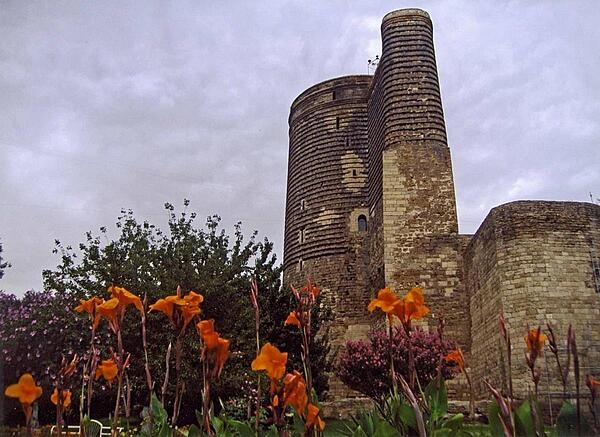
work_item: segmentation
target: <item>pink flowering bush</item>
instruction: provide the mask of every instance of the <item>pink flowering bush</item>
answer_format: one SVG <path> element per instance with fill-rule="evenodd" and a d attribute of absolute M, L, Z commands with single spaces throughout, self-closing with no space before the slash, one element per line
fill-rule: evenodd
<path fill-rule="evenodd" d="M 368 340 L 349 341 L 345 342 L 345 348 L 339 355 L 336 365 L 336 374 L 345 384 L 379 403 L 391 390 L 389 354 L 389 339 L 385 331 L 376 331 L 370 335 Z M 422 387 L 426 386 L 436 375 L 441 361 L 442 376 L 447 380 L 453 377 L 452 368 L 440 358 L 457 347 L 454 341 L 446 340 L 441 341 L 437 333 L 429 333 L 417 328 L 411 332 L 411 342 L 415 358 L 417 376 Z M 403 330 L 396 328 L 393 333 L 393 343 L 392 347 L 395 370 L 408 380 L 408 338 Z"/>

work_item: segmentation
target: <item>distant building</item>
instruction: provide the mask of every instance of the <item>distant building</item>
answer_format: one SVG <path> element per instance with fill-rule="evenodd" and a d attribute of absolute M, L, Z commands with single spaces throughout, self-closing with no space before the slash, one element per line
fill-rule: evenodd
<path fill-rule="evenodd" d="M 374 320 L 366 311 L 367 304 L 380 288 L 389 285 L 401 295 L 417 283 L 424 288 L 426 301 L 432 312 L 424 324 L 434 328 L 437 317 L 445 317 L 448 335 L 457 341 L 466 353 L 478 398 L 489 397 L 481 379 L 485 376 L 500 388 L 507 383 L 507 368 L 498 328 L 499 313 L 504 312 L 513 340 L 513 373 L 519 396 L 525 395 L 529 379 L 525 371 L 523 336 L 528 328 L 552 322 L 562 342 L 570 322 L 575 327 L 584 373 L 600 371 L 600 207 L 590 203 L 526 201 L 513 202 L 494 208 L 474 235 L 459 235 L 450 151 L 448 147 L 433 44 L 432 21 L 427 13 L 414 8 L 387 13 L 382 22 L 382 55 L 374 75 L 344 76 L 311 86 L 293 101 L 289 118 L 289 157 L 284 250 L 284 283 L 300 285 L 308 276 L 323 289 L 335 312 L 330 334 L 334 346 L 367 335 Z M 336 400 L 353 395 L 341 382 L 332 379 L 330 394 Z M 465 395 L 460 380 L 452 386 L 456 397 Z M 553 392 L 557 387 L 546 387 L 546 393 Z"/>

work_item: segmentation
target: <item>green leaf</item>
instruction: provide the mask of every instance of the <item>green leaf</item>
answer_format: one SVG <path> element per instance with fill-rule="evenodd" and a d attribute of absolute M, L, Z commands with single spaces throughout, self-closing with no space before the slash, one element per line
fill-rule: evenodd
<path fill-rule="evenodd" d="M 447 392 L 444 379 L 441 377 L 437 377 L 430 382 L 425 389 L 424 394 L 431 413 L 430 421 L 433 421 L 434 427 L 436 422 L 437 422 L 447 414 L 447 407 L 448 403 L 447 396 Z"/>
<path fill-rule="evenodd" d="M 237 433 L 238 437 L 255 437 L 254 430 L 247 423 L 236 420 L 229 420 L 228 424 L 229 424 L 235 433 Z"/>
<path fill-rule="evenodd" d="M 219 435 L 223 434 L 225 431 L 225 425 L 224 420 L 216 416 L 212 418 L 211 422 L 216 434 Z"/>
<path fill-rule="evenodd" d="M 417 423 L 414 410 L 411 406 L 406 403 L 404 403 L 399 406 L 398 410 L 400 419 L 403 425 L 407 428 L 417 429 Z"/>
<path fill-rule="evenodd" d="M 495 400 L 490 405 L 488 411 L 488 416 L 490 432 L 492 437 L 504 437 L 504 430 L 502 424 L 500 408 Z"/>
<path fill-rule="evenodd" d="M 458 413 L 443 422 L 443 427 L 452 430 L 454 434 L 453 435 L 459 431 L 462 428 L 464 420 L 464 416 L 462 413 Z"/>
<path fill-rule="evenodd" d="M 576 406 L 565 400 L 562 405 L 557 419 L 557 423 L 556 427 L 558 436 L 577 436 L 577 411 Z M 582 414 L 581 421 L 581 435 L 592 435 L 592 430 Z"/>
<path fill-rule="evenodd" d="M 192 424 L 189 429 L 188 432 L 188 437 L 203 437 L 204 435 L 203 431 L 199 428 L 196 425 Z"/>
<path fill-rule="evenodd" d="M 532 416 L 531 409 L 531 405 L 529 401 L 525 400 L 517 409 L 515 412 L 515 423 L 516 431 L 517 435 L 531 437 L 535 437 L 535 424 Z"/>
<path fill-rule="evenodd" d="M 374 437 L 400 437 L 401 435 L 392 425 L 387 422 L 382 420 L 377 425 L 375 431 L 372 435 Z"/>

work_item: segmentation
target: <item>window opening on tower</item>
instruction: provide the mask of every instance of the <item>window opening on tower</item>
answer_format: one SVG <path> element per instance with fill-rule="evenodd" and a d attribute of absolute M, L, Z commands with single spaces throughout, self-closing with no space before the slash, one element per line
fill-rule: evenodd
<path fill-rule="evenodd" d="M 367 231 L 367 219 L 365 215 L 361 214 L 358 218 L 358 230 L 359 232 L 363 232 Z"/>

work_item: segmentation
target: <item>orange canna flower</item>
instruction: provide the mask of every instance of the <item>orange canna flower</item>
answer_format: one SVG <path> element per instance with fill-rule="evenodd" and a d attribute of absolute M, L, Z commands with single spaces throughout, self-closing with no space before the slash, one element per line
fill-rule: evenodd
<path fill-rule="evenodd" d="M 258 356 L 253 361 L 251 365 L 252 370 L 255 371 L 265 370 L 270 379 L 273 381 L 279 380 L 284 374 L 288 356 L 287 352 L 283 353 L 269 343 L 265 343 L 262 347 Z"/>
<path fill-rule="evenodd" d="M 96 315 L 94 321 L 94 328 L 97 327 L 102 317 L 104 317 L 108 320 L 109 324 L 114 331 L 116 331 L 116 327 L 118 323 L 119 309 L 119 300 L 115 297 L 103 302 L 103 303 L 97 307 L 96 311 Z"/>
<path fill-rule="evenodd" d="M 394 304 L 394 310 L 393 312 L 398 318 L 404 326 L 409 326 L 411 320 L 418 320 L 429 314 L 429 308 L 424 305 L 424 298 L 422 289 L 418 287 L 413 287 L 404 297 Z"/>
<path fill-rule="evenodd" d="M 291 311 L 284 323 L 285 326 L 290 325 L 295 325 L 299 328 L 301 328 L 301 323 L 297 316 L 297 315 L 296 311 Z"/>
<path fill-rule="evenodd" d="M 217 376 L 220 376 L 223 367 L 229 356 L 229 351 L 230 341 L 219 337 L 218 340 L 218 344 L 216 350 L 216 360 Z"/>
<path fill-rule="evenodd" d="M 140 313 L 144 312 L 143 304 L 140 298 L 134 294 L 130 292 L 124 288 L 115 286 L 108 287 L 108 290 L 111 294 L 113 298 L 117 298 L 122 309 L 123 313 L 129 304 L 133 304 L 137 308 Z"/>
<path fill-rule="evenodd" d="M 451 351 L 444 357 L 445 362 L 446 361 L 450 361 L 456 363 L 456 364 L 460 370 L 460 371 L 464 372 L 465 370 L 465 366 L 464 357 L 461 350 L 459 349 Z"/>
<path fill-rule="evenodd" d="M 189 323 L 193 320 L 196 315 L 200 314 L 201 311 L 198 305 L 204 300 L 203 296 L 191 290 L 185 297 L 181 297 L 181 289 L 178 285 L 175 295 L 168 296 L 164 299 L 160 299 L 149 307 L 151 311 L 159 311 L 165 313 L 173 325 L 178 329 L 185 329 Z M 181 318 L 175 316 L 175 311 L 181 314 Z"/>
<path fill-rule="evenodd" d="M 284 387 L 284 405 L 291 405 L 299 415 L 303 415 L 308 403 L 308 399 L 306 391 L 307 390 L 306 383 L 301 373 L 294 371 L 295 372 L 286 374 L 283 381 Z"/>
<path fill-rule="evenodd" d="M 183 328 L 187 327 L 187 326 L 193 319 L 196 315 L 200 314 L 201 310 L 200 309 L 197 305 L 190 304 L 186 304 L 180 307 L 181 308 L 181 312 L 183 319 Z"/>
<path fill-rule="evenodd" d="M 9 397 L 18 398 L 21 404 L 30 405 L 37 399 L 40 397 L 43 391 L 41 387 L 35 384 L 33 377 L 30 373 L 24 373 L 19 379 L 18 383 L 8 386 L 5 391 L 5 395 Z"/>
<path fill-rule="evenodd" d="M 162 312 L 167 315 L 167 316 L 173 323 L 173 317 L 174 305 L 173 301 L 166 299 L 161 298 L 153 304 L 149 306 L 149 312 L 153 311 L 157 311 Z"/>
<path fill-rule="evenodd" d="M 377 298 L 373 299 L 368 306 L 368 310 L 371 312 L 377 308 L 379 308 L 384 312 L 389 315 L 394 312 L 395 304 L 401 300 L 398 297 L 388 286 L 383 289 L 379 290 Z"/>
<path fill-rule="evenodd" d="M 214 318 L 209 320 L 203 320 L 196 324 L 197 330 L 201 337 L 205 347 L 208 349 L 213 349 L 219 346 L 219 335 L 214 329 Z"/>
<path fill-rule="evenodd" d="M 102 375 L 106 381 L 110 383 L 116 378 L 118 373 L 118 369 L 117 365 L 113 359 L 103 360 L 97 367 L 95 375 L 96 381 Z"/>
<path fill-rule="evenodd" d="M 74 310 L 79 313 L 86 312 L 93 317 L 95 316 L 97 306 L 101 305 L 105 301 L 102 299 L 94 296 L 88 300 L 80 300 L 80 304 Z"/>
<path fill-rule="evenodd" d="M 189 304 L 190 305 L 197 306 L 201 303 L 203 302 L 204 298 L 201 294 L 199 294 L 194 291 L 189 291 L 187 295 L 184 298 L 185 303 Z"/>
<path fill-rule="evenodd" d="M 598 389 L 600 389 L 600 380 L 596 378 L 590 374 L 589 373 L 586 377 L 586 384 L 589 389 L 591 393 L 592 399 L 592 403 L 595 402 L 596 396 L 597 398 Z"/>
<path fill-rule="evenodd" d="M 527 346 L 528 352 L 537 356 L 542 354 L 542 350 L 546 340 L 547 340 L 547 336 L 538 328 L 536 329 L 530 329 L 524 337 L 525 342 Z"/>
<path fill-rule="evenodd" d="M 312 404 L 308 404 L 308 412 L 305 424 L 305 428 L 309 429 L 315 426 L 321 431 L 323 431 L 325 427 L 325 423 L 318 415 L 319 411 L 318 407 Z"/>
<path fill-rule="evenodd" d="M 71 391 L 67 389 L 63 389 L 65 390 L 62 390 L 62 407 L 66 408 L 70 406 L 71 402 Z M 58 397 L 58 390 L 59 389 L 55 388 L 53 394 L 52 394 L 50 399 L 51 401 L 54 405 L 58 405 L 59 400 Z"/>

